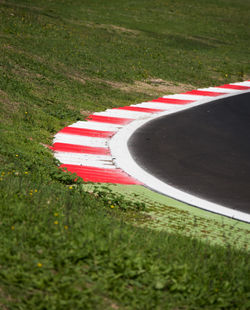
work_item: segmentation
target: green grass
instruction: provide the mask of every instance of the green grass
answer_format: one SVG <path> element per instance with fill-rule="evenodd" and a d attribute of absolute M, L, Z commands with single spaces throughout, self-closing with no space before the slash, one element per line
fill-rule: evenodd
<path fill-rule="evenodd" d="M 142 186 L 111 184 L 84 184 L 83 188 L 85 192 L 96 194 L 104 200 L 107 205 L 112 204 L 122 210 L 136 210 L 141 211 L 136 218 L 134 213 L 126 212 L 127 220 L 132 221 L 137 227 L 148 227 L 155 230 L 161 231 L 165 231 L 191 237 L 199 238 L 200 241 L 216 245 L 227 247 L 232 247 L 240 250 L 249 251 L 250 239 L 250 226 L 249 224 L 196 208 L 171 198 L 152 191 Z"/>
<path fill-rule="evenodd" d="M 0 183 L 1 189 L 1 221 L 0 232 L 1 246 L 0 259 L 1 263 L 0 276 L 1 281 L 0 302 L 3 309 L 170 309 L 247 309 L 249 305 L 249 275 L 246 271 L 250 256 L 229 246 L 225 248 L 211 246 L 196 239 L 163 232 L 152 232 L 125 224 L 122 214 L 112 208 L 103 200 L 87 194 L 78 187 L 66 187 L 56 182 L 49 184 L 37 184 L 25 173 L 17 175 L 15 172 L 3 177 L 5 181 Z M 12 192 L 11 197 L 7 195 L 8 191 Z"/>
<path fill-rule="evenodd" d="M 218 0 L 162 1 L 129 0 L 117 1 L 61 1 L 4 1 L 0 0 L 0 111 L 1 115 L 0 188 L 0 309 L 240 309 L 249 309 L 249 240 L 247 234 L 249 227 L 238 224 L 234 227 L 228 219 L 221 223 L 204 215 L 181 212 L 172 200 L 167 203 L 155 198 L 153 206 L 138 195 L 138 200 L 132 200 L 113 194 L 108 198 L 99 190 L 93 194 L 86 193 L 79 184 L 73 185 L 75 178 L 59 171 L 51 153 L 43 146 L 51 143 L 54 134 L 64 126 L 85 118 L 88 113 L 118 106 L 134 104 L 167 93 L 248 79 L 250 75 L 249 54 L 249 5 L 247 1 Z M 155 79 L 160 79 L 160 86 Z"/>

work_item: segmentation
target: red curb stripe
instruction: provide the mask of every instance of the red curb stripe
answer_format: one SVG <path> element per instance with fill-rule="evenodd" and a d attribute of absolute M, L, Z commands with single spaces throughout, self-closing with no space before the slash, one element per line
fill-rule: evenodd
<path fill-rule="evenodd" d="M 67 168 L 67 170 L 73 173 L 75 173 L 85 181 L 95 182 L 110 183 L 133 185 L 138 184 L 136 185 L 143 184 L 128 176 L 126 173 L 119 169 L 107 169 L 103 168 L 91 167 L 75 165 L 70 165 L 64 164 L 59 167 L 63 168 Z"/>
<path fill-rule="evenodd" d="M 105 138 L 109 138 L 113 136 L 115 133 L 116 132 L 108 131 L 102 131 L 89 129 L 70 127 L 66 127 L 64 128 L 57 133 L 60 133 L 69 134 L 86 136 L 93 137 Z"/>
<path fill-rule="evenodd" d="M 97 115 L 89 115 L 88 120 L 90 121 L 101 122 L 115 124 L 125 125 L 133 121 L 134 121 L 134 119 L 130 119 L 124 118 L 113 117 Z"/>
<path fill-rule="evenodd" d="M 166 111 L 167 110 L 160 109 L 156 109 L 137 107 L 129 106 L 126 106 L 122 107 L 118 107 L 113 109 L 119 109 L 133 111 L 139 112 L 154 113 Z"/>
<path fill-rule="evenodd" d="M 208 91 L 196 90 L 191 90 L 193 91 L 189 91 L 185 93 L 182 94 L 189 95 L 194 95 L 209 96 L 214 97 L 224 95 L 227 93 L 213 92 Z"/>
<path fill-rule="evenodd" d="M 75 173 L 85 181 L 96 182 L 120 184 L 137 184 L 141 185 L 142 183 L 129 176 L 126 172 L 112 165 L 111 161 L 107 161 L 107 165 L 102 168 L 98 164 L 97 167 L 93 167 L 70 164 L 63 164 L 59 167 L 66 168 L 71 172 Z M 94 147 L 78 145 L 68 143 L 56 142 L 50 149 L 56 152 L 77 153 L 83 154 L 104 155 L 112 156 L 109 147 Z M 110 139 L 117 131 L 109 131 L 108 127 L 106 132 L 96 129 L 81 128 L 70 126 L 71 127 L 66 127 L 59 131 L 59 133 L 83 136 L 97 138 L 101 138 Z M 88 117 L 87 121 L 97 122 L 111 124 L 122 125 L 126 125 L 135 120 L 133 119 L 113 116 L 107 112 L 108 113 L 99 113 L 104 115 L 93 114 Z M 223 88 L 226 89 L 245 90 L 249 90 L 250 86 L 244 86 L 235 84 L 227 84 L 218 86 L 222 92 L 214 92 L 212 88 L 211 91 L 202 90 L 193 90 L 179 95 L 195 95 L 215 97 L 228 94 L 223 92 Z M 200 98 L 191 100 L 168 98 L 163 98 L 161 97 L 148 102 L 154 102 L 179 105 L 183 105 L 195 102 L 199 102 Z M 154 113 L 166 111 L 169 108 L 163 109 L 158 109 L 142 107 L 138 107 L 135 105 L 133 106 L 117 107 L 116 110 L 123 110 L 148 113 Z M 117 112 L 118 116 L 123 114 Z M 98 163 L 98 156 L 96 156 L 96 160 Z M 103 125 L 99 124 L 97 128 Z M 119 126 L 114 126 L 118 129 Z"/>
<path fill-rule="evenodd" d="M 186 104 L 195 102 L 195 100 L 185 100 L 181 99 L 165 98 L 157 98 L 159 99 L 155 99 L 149 102 L 158 102 L 162 103 L 175 104 Z"/>
<path fill-rule="evenodd" d="M 77 153 L 93 154 L 100 155 L 111 155 L 110 152 L 111 151 L 107 148 L 97 147 L 84 146 L 80 145 L 75 145 L 71 144 L 63 143 L 56 142 L 50 149 L 51 149 L 54 151 L 66 152 Z"/>
<path fill-rule="evenodd" d="M 238 85 L 234 85 L 226 84 L 224 85 L 216 87 L 219 88 L 232 89 L 239 90 L 246 90 L 250 89 L 250 87 Z"/>

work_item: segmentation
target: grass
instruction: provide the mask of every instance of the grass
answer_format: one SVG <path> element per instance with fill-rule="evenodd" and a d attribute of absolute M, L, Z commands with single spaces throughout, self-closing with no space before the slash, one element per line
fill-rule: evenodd
<path fill-rule="evenodd" d="M 49 186 L 32 182 L 28 175 L 14 172 L 7 175 L 1 185 L 1 246 L 0 259 L 1 263 L 0 276 L 1 281 L 0 302 L 3 309 L 143 309 L 151 309 L 247 309 L 249 305 L 249 275 L 245 272 L 250 259 L 246 252 L 238 251 L 231 247 L 223 248 L 209 245 L 194 238 L 163 232 L 152 232 L 125 224 L 122 215 L 102 200 L 89 195 L 79 187 L 62 185 L 55 182 Z M 5 192 L 12 191 L 11 199 Z"/>
<path fill-rule="evenodd" d="M 46 1 L 0 1 L 0 111 L 1 115 L 0 196 L 0 309 L 201 309 L 249 309 L 249 289 L 249 239 L 239 239 L 242 246 L 236 247 L 230 238 L 212 234 L 219 242 L 213 242 L 205 235 L 201 237 L 202 224 L 206 226 L 205 231 L 211 225 L 211 221 L 197 220 L 196 227 L 190 226 L 190 233 L 183 229 L 183 215 L 160 202 L 150 210 L 143 201 L 130 201 L 121 196 L 111 195 L 111 203 L 99 190 L 95 195 L 84 191 L 81 184 L 74 184 L 74 177 L 59 171 L 51 153 L 44 146 L 51 143 L 53 135 L 63 127 L 85 117 L 92 111 L 101 111 L 107 108 L 138 103 L 163 94 L 205 86 L 217 85 L 250 78 L 249 51 L 249 3 L 243 0 L 195 1 L 144 1 L 92 1 Z M 166 231 L 162 231 L 169 222 L 177 225 Z M 157 230 L 148 229 L 156 225 L 152 217 L 157 217 Z M 190 221 L 196 218 L 189 214 Z"/>
<path fill-rule="evenodd" d="M 111 184 L 83 184 L 84 191 L 95 194 L 102 198 L 107 205 L 111 203 L 124 211 L 133 210 L 141 211 L 136 217 L 134 213 L 126 212 L 127 220 L 134 222 L 137 227 L 149 227 L 154 230 L 163 231 L 180 234 L 191 237 L 199 238 L 200 241 L 216 245 L 227 247 L 231 247 L 249 252 L 249 238 L 250 228 L 249 224 L 232 219 L 216 214 L 199 209 L 152 191 L 142 186 Z"/>

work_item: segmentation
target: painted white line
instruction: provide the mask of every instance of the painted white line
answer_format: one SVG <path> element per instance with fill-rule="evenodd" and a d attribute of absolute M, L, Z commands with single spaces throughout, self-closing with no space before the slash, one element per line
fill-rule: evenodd
<path fill-rule="evenodd" d="M 103 112 L 98 112 L 93 114 L 96 115 L 112 117 L 125 118 L 131 119 L 135 119 L 143 117 L 148 117 L 148 113 L 142 112 L 129 111 L 125 110 L 117 109 L 109 109 Z"/>
<path fill-rule="evenodd" d="M 250 87 L 250 81 L 246 81 L 242 82 L 232 83 L 229 85 L 236 85 Z"/>
<path fill-rule="evenodd" d="M 122 127 L 123 127 L 122 125 L 118 125 L 114 124 L 97 122 L 91 121 L 79 121 L 73 124 L 68 126 L 69 127 L 73 127 L 77 128 L 88 129 L 104 131 L 110 131 L 115 132 Z"/>
<path fill-rule="evenodd" d="M 208 87 L 210 88 L 205 88 L 199 89 L 197 90 L 206 91 L 215 92 L 228 93 L 232 93 L 241 92 L 241 91 L 234 89 L 224 88 Z"/>
<path fill-rule="evenodd" d="M 171 197 L 197 207 L 216 213 L 247 222 L 250 222 L 250 215 L 246 213 L 229 208 L 206 200 L 187 193 L 171 186 L 161 181 L 147 172 L 135 162 L 129 151 L 127 143 L 129 139 L 138 128 L 152 120 L 164 115 L 169 115 L 180 111 L 169 111 L 160 113 L 157 115 L 149 116 L 149 118 L 144 120 L 137 120 L 129 124 L 119 131 L 109 142 L 109 146 L 116 165 L 118 167 L 122 169 L 130 175 L 152 189 Z M 182 111 L 190 108 L 216 100 L 232 96 L 232 94 L 200 100 L 194 104 L 191 104 L 183 106 Z M 244 91 L 240 93 L 246 93 L 250 91 Z"/>
<path fill-rule="evenodd" d="M 182 107 L 182 105 L 172 104 L 168 104 L 157 102 L 145 102 L 135 105 L 138 107 L 152 108 L 165 110 L 174 109 L 172 108 L 177 109 L 181 109 Z"/>
<path fill-rule="evenodd" d="M 74 135 L 59 133 L 55 135 L 53 142 L 54 143 L 58 142 L 59 143 L 64 143 L 78 145 L 84 146 L 103 147 L 107 147 L 107 143 L 108 139 L 100 138 L 96 138 L 84 136 Z"/>
<path fill-rule="evenodd" d="M 205 98 L 213 98 L 214 100 L 214 97 L 212 97 L 197 95 L 181 94 L 175 94 L 177 95 L 173 95 L 163 96 L 163 98 L 182 99 L 180 100 L 201 100 Z"/>
<path fill-rule="evenodd" d="M 87 159 L 83 160 L 82 158 L 75 158 L 70 156 L 66 156 L 58 153 L 55 153 L 55 158 L 59 160 L 62 164 L 74 165 L 85 166 L 101 168 L 114 169 L 115 169 L 115 167 L 113 163 L 111 158 L 106 160 L 103 160 L 96 158 L 85 160 Z"/>
<path fill-rule="evenodd" d="M 55 151 L 54 153 L 56 158 L 62 158 L 76 160 L 82 161 L 83 163 L 86 161 L 100 160 L 101 161 L 112 161 L 112 157 L 109 155 L 103 155 L 89 154 L 75 153 L 67 152 Z"/>

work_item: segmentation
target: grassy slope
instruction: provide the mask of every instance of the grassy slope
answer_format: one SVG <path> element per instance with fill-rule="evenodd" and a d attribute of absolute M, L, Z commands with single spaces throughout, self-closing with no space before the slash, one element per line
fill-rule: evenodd
<path fill-rule="evenodd" d="M 232 247 L 250 252 L 250 240 L 249 236 L 250 232 L 250 224 L 235 220 L 197 208 L 191 206 L 171 198 L 152 191 L 142 186 L 111 184 L 92 184 L 88 183 L 83 185 L 84 190 L 90 193 L 95 192 L 109 203 L 110 197 L 114 197 L 114 192 L 116 197 L 122 197 L 120 203 L 114 202 L 115 206 L 122 208 L 124 199 L 127 202 L 129 207 L 141 209 L 140 217 L 134 218 L 134 214 L 127 214 L 127 219 L 134 222 L 137 227 L 148 227 L 155 230 L 166 231 L 172 233 L 176 233 L 191 237 L 199 238 L 200 241 L 216 245 L 221 245 L 225 247 Z M 140 208 L 144 204 L 146 208 Z"/>
<path fill-rule="evenodd" d="M 0 1 L 0 55 L 1 149 L 0 160 L 2 175 L 1 179 L 0 239 L 0 304 L 3 309 L 96 309 L 100 308 L 153 309 L 196 309 L 204 306 L 208 309 L 225 308 L 247 308 L 249 254 L 229 248 L 212 247 L 191 239 L 172 234 L 152 232 L 123 224 L 123 219 L 129 217 L 120 210 L 111 210 L 104 199 L 89 195 L 76 188 L 67 187 L 73 180 L 59 173 L 51 155 L 41 144 L 50 144 L 52 137 L 60 128 L 84 117 L 90 111 L 103 110 L 108 107 L 132 104 L 161 95 L 158 86 L 154 86 L 150 95 L 146 89 L 137 91 L 132 87 L 134 82 L 147 80 L 152 87 L 152 79 L 162 79 L 195 87 L 215 85 L 249 78 L 249 34 L 248 30 L 249 4 L 245 1 L 172 1 L 21 1 Z M 135 217 L 142 217 L 135 211 L 129 211 Z"/>

